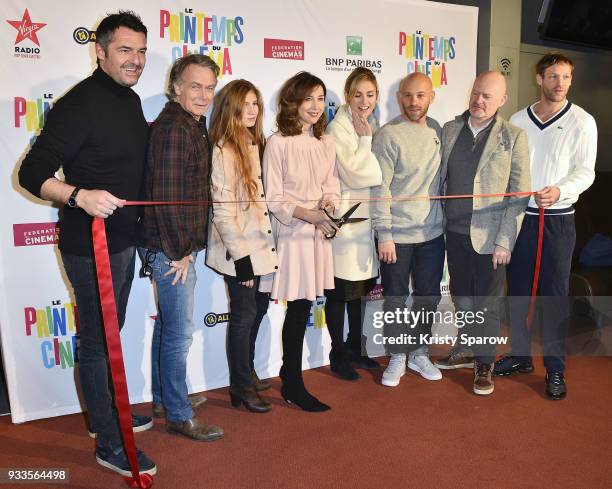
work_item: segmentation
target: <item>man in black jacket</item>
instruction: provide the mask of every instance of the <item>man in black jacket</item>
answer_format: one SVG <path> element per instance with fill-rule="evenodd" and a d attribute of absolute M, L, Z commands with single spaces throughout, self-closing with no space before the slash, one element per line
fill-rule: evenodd
<path fill-rule="evenodd" d="M 123 447 L 109 379 L 108 364 L 97 286 L 91 234 L 92 216 L 107 219 L 109 254 L 120 327 L 123 323 L 134 270 L 137 212 L 133 207 L 122 208 L 126 200 L 137 200 L 140 191 L 148 138 L 148 127 L 142 110 L 140 98 L 130 87 L 137 83 L 145 65 L 147 29 L 133 12 L 122 11 L 104 18 L 97 29 L 96 48 L 98 67 L 94 73 L 71 89 L 50 111 L 45 127 L 23 162 L 19 174 L 20 185 L 36 196 L 63 204 L 59 245 L 65 270 L 74 290 L 80 321 L 79 377 L 93 436 L 97 436 L 96 455 L 98 463 L 125 476 L 130 476 L 130 468 Z M 137 452 L 140 473 L 154 474 L 157 466 L 141 452 Z M 132 415 L 133 431 L 141 431 L 152 427 L 151 417 Z M 55 172 L 62 166 L 66 181 L 55 178 Z"/>

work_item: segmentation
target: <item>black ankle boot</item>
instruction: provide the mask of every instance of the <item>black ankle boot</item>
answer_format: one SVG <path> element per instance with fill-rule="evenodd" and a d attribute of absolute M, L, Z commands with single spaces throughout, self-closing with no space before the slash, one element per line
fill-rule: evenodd
<path fill-rule="evenodd" d="M 296 405 L 306 412 L 322 412 L 331 409 L 329 405 L 321 402 L 307 391 L 303 383 L 297 382 L 283 382 L 281 389 L 281 394 L 283 398 L 287 403 Z"/>
<path fill-rule="evenodd" d="M 260 397 L 253 385 L 246 387 L 235 385 L 230 385 L 229 392 L 232 406 L 238 408 L 242 403 L 250 412 L 261 413 L 269 412 L 272 408 L 271 404 Z"/>
<path fill-rule="evenodd" d="M 345 380 L 354 381 L 360 378 L 359 374 L 351 365 L 346 354 L 342 353 L 337 353 L 332 350 L 330 354 L 330 367 L 331 371 L 341 378 Z"/>

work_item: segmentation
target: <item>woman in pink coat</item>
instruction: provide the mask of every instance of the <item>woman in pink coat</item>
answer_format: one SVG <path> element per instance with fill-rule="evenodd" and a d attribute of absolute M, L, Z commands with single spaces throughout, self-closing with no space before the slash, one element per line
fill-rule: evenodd
<path fill-rule="evenodd" d="M 278 267 L 271 284 L 271 299 L 287 300 L 287 310 L 282 331 L 283 363 L 280 374 L 283 383 L 281 393 L 286 402 L 295 404 L 306 411 L 324 411 L 330 408 L 306 391 L 302 376 L 302 351 L 306 327 L 313 299 L 324 294 L 324 289 L 334 289 L 333 255 L 330 238 L 338 229 L 324 211 L 333 212 L 340 195 L 339 183 L 335 169 L 335 146 L 333 138 L 325 134 L 326 118 L 324 113 L 326 90 L 324 83 L 318 77 L 306 72 L 300 72 L 285 82 L 279 93 L 277 120 L 278 132 L 269 138 L 264 152 L 263 167 L 268 206 L 273 215 L 272 223 L 277 245 Z"/>

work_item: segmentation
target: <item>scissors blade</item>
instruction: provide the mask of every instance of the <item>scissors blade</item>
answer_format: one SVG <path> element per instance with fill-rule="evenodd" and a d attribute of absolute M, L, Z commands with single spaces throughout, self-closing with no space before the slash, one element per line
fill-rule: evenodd
<path fill-rule="evenodd" d="M 361 202 L 359 202 L 354 205 L 340 218 L 339 217 L 339 221 L 337 224 L 341 225 L 349 221 L 350 216 L 354 213 L 359 206 L 360 206 Z"/>
<path fill-rule="evenodd" d="M 348 224 L 362 222 L 368 220 L 369 218 L 362 217 L 360 218 L 349 218 L 344 221 L 344 224 Z"/>

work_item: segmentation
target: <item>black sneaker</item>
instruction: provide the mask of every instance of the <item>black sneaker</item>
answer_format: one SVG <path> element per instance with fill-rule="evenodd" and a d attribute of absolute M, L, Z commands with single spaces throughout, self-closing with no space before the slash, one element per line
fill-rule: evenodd
<path fill-rule="evenodd" d="M 108 446 L 100 446 L 96 447 L 96 457 L 97 463 L 124 476 L 131 477 L 131 472 L 127 457 L 122 445 L 116 447 Z M 148 458 L 143 452 L 137 449 L 137 458 L 140 474 L 156 475 L 156 464 Z"/>
<path fill-rule="evenodd" d="M 153 425 L 153 421 L 151 417 L 143 415 L 132 414 L 131 415 L 133 432 L 139 432 L 144 431 L 150 429 Z M 88 430 L 89 436 L 92 438 L 96 438 L 98 434 L 90 430 Z"/>
<path fill-rule="evenodd" d="M 496 361 L 495 364 L 493 373 L 497 376 L 507 376 L 516 373 L 530 373 L 534 370 L 531 358 L 522 361 L 520 357 L 518 357 L 507 355 Z"/>
<path fill-rule="evenodd" d="M 565 398 L 567 393 L 567 389 L 564 378 L 564 374 L 560 372 L 547 372 L 546 379 L 546 393 L 548 397 L 553 400 L 559 400 Z"/>

